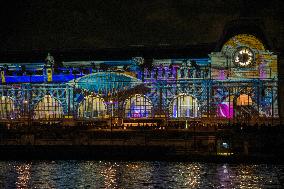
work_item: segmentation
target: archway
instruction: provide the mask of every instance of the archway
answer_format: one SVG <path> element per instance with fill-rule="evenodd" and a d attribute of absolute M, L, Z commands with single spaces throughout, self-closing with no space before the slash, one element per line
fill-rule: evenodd
<path fill-rule="evenodd" d="M 151 117 L 152 115 L 152 110 L 153 106 L 151 100 L 147 97 L 144 95 L 138 94 L 136 94 L 126 99 L 124 107 L 125 107 L 125 117 L 130 118 L 142 118 Z"/>
<path fill-rule="evenodd" d="M 252 100 L 250 96 L 246 94 L 241 94 L 236 100 L 236 105 L 239 106 L 248 106 L 252 105 Z"/>
<path fill-rule="evenodd" d="M 34 118 L 37 119 L 51 119 L 62 118 L 63 116 L 63 108 L 59 100 L 56 99 L 50 95 L 45 95 L 42 99 L 42 100 L 38 102 L 38 103 L 34 109 Z"/>
<path fill-rule="evenodd" d="M 193 118 L 199 116 L 197 115 L 198 111 L 198 104 L 197 99 L 191 96 L 191 95 L 182 94 L 177 96 L 172 100 L 172 101 L 170 105 L 170 116 L 174 118 L 182 118 L 189 117 Z"/>
<path fill-rule="evenodd" d="M 253 115 L 254 111 L 252 105 L 252 99 L 250 95 L 245 94 L 241 94 L 236 98 L 235 103 L 235 117 L 240 118 L 244 118 L 247 122 Z"/>
<path fill-rule="evenodd" d="M 1 96 L 0 99 L 0 119 L 11 119 L 15 118 L 15 111 L 14 113 L 15 109 L 14 102 L 12 98 L 7 96 Z"/>
<path fill-rule="evenodd" d="M 105 116 L 106 115 L 107 109 L 103 98 L 96 96 L 88 95 L 90 96 L 85 97 L 85 99 L 79 104 L 78 111 L 78 117 L 83 118 L 101 118 Z"/>

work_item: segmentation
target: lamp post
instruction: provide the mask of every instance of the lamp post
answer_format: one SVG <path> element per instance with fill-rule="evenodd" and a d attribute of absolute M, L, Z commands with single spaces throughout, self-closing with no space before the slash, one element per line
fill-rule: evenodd
<path fill-rule="evenodd" d="M 29 104 L 28 100 L 25 99 L 23 102 L 24 108 L 23 106 L 24 110 L 23 108 L 23 114 L 25 118 L 24 118 L 26 122 L 26 115 L 28 119 L 28 125 L 30 125 L 30 118 L 31 116 L 29 110 Z"/>
<path fill-rule="evenodd" d="M 111 133 L 112 131 L 112 125 L 113 111 L 113 100 L 110 100 L 111 108 Z"/>

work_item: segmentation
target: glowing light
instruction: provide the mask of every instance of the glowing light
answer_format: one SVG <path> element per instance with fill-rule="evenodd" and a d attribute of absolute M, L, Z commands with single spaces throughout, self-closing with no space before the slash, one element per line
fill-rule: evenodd
<path fill-rule="evenodd" d="M 61 104 L 58 100 L 54 98 L 50 95 L 45 95 L 44 98 L 42 98 L 41 102 L 40 100 L 34 110 L 34 118 L 37 119 L 44 119 L 61 118 L 63 115 L 63 108 Z"/>
<path fill-rule="evenodd" d="M 219 104 L 218 107 L 218 116 L 221 117 L 229 118 L 233 118 L 234 110 L 233 106 L 233 102 L 229 103 L 230 102 L 223 102 Z"/>
<path fill-rule="evenodd" d="M 225 71 L 224 70 L 220 70 L 219 72 L 219 76 L 218 79 L 223 80 L 227 79 L 226 78 L 225 75 Z"/>
<path fill-rule="evenodd" d="M 234 62 L 240 65 L 241 66 L 247 66 L 251 64 L 253 60 L 253 54 L 250 49 L 246 47 L 243 47 L 241 48 L 235 52 L 234 58 Z"/>
<path fill-rule="evenodd" d="M 199 107 L 196 99 L 193 97 L 189 95 L 183 94 L 181 94 L 172 100 L 170 107 L 170 112 L 171 116 L 175 118 L 182 117 L 197 117 L 197 112 L 199 109 Z"/>
<path fill-rule="evenodd" d="M 245 106 L 252 105 L 252 100 L 250 96 L 246 94 L 241 94 L 237 99 L 237 105 L 240 106 Z"/>
<path fill-rule="evenodd" d="M 132 96 L 125 101 L 125 116 L 131 118 L 138 118 L 147 117 L 151 116 L 152 112 L 152 108 L 153 106 L 151 100 L 147 97 L 143 95 L 139 94 L 134 94 L 136 95 Z"/>
<path fill-rule="evenodd" d="M 16 188 L 22 189 L 23 188 L 29 188 L 28 183 L 29 185 L 29 181 L 31 177 L 30 168 L 31 170 L 31 165 L 29 164 L 22 164 L 24 165 L 19 165 L 15 167 L 16 171 L 18 175 L 17 179 L 19 179 L 16 182 Z"/>
<path fill-rule="evenodd" d="M 94 96 L 90 95 L 91 96 L 87 96 L 79 105 L 78 112 L 78 116 L 82 118 L 93 118 L 102 117 L 106 116 L 107 109 L 105 104 L 104 99 L 98 96 Z"/>
<path fill-rule="evenodd" d="M 0 119 L 14 118 L 15 114 L 15 110 L 14 101 L 13 99 L 7 96 L 2 96 L 0 99 Z"/>
<path fill-rule="evenodd" d="M 240 44 L 244 46 L 248 46 L 254 49 L 263 50 L 265 50 L 263 43 L 257 38 L 255 36 L 247 34 L 240 34 L 235 36 L 230 39 L 223 45 L 222 50 L 223 51 L 229 47 L 233 47 L 235 48 L 239 46 L 240 46 Z"/>

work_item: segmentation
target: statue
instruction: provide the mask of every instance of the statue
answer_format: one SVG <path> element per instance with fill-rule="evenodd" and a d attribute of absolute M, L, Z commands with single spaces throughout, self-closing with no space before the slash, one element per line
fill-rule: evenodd
<path fill-rule="evenodd" d="M 51 67 L 55 66 L 54 65 L 54 57 L 50 55 L 50 54 L 49 52 L 45 60 L 46 62 L 46 66 Z"/>

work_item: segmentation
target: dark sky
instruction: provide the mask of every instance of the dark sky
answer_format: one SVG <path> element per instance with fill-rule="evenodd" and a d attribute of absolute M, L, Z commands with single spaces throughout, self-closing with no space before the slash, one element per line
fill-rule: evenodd
<path fill-rule="evenodd" d="M 283 35 L 284 31 L 283 21 L 281 15 L 284 9 L 284 4 L 282 0 L 256 1 L 252 1 L 244 0 L 240 1 L 218 0 L 207 0 L 203 1 L 199 0 L 149 0 L 145 1 L 129 0 L 75 0 L 63 1 L 41 0 L 27 1 L 23 0 L 19 1 L 7 1 L 1 4 L 1 28 L 0 37 L 1 51 L 20 50 L 74 49 L 87 48 L 91 49 L 98 48 L 115 48 L 126 47 L 130 45 L 152 45 L 167 44 L 179 46 L 200 44 L 201 43 L 214 43 L 220 38 L 225 24 L 233 20 L 244 17 L 249 18 L 259 18 L 263 23 L 264 31 L 277 49 L 283 49 L 284 45 Z"/>

